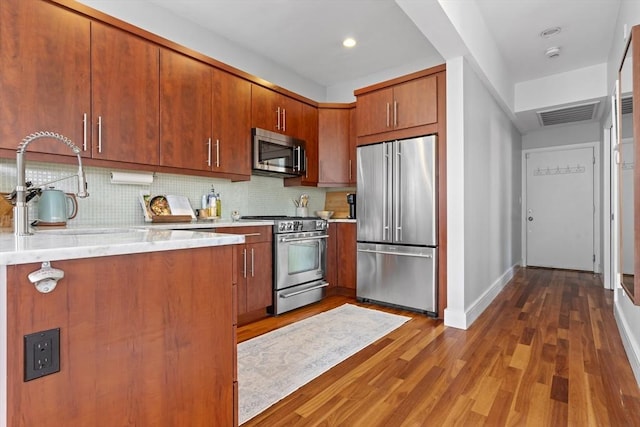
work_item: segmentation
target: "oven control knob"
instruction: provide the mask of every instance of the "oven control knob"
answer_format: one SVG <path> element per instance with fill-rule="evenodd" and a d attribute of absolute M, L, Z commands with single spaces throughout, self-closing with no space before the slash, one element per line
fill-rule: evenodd
<path fill-rule="evenodd" d="M 286 225 L 288 231 L 289 229 L 289 231 L 293 230 L 293 224 L 292 222 L 288 222 Z"/>
<path fill-rule="evenodd" d="M 282 222 L 280 222 L 278 227 L 279 231 L 284 231 L 286 227 L 286 223 Z"/>

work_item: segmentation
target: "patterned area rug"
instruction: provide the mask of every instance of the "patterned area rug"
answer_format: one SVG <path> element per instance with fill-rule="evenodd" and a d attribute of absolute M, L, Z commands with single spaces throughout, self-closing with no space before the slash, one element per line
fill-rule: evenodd
<path fill-rule="evenodd" d="M 348 304 L 338 307 L 238 344 L 239 422 L 241 424 L 252 418 L 329 369 L 405 323 L 411 318 Z"/>

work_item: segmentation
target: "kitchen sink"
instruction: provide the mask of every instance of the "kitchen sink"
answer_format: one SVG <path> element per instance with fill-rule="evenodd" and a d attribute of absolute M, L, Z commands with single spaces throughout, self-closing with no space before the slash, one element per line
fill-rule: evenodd
<path fill-rule="evenodd" d="M 94 228 L 72 229 L 64 229 L 40 229 L 34 230 L 35 234 L 65 235 L 93 235 L 112 234 L 116 234 L 136 232 L 144 232 L 145 230 L 129 228 Z"/>

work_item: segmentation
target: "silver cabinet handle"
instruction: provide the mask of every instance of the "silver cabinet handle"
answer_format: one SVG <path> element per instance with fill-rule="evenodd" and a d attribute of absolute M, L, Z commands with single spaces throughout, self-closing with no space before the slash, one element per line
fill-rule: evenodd
<path fill-rule="evenodd" d="M 87 152 L 87 113 L 84 113 L 83 116 L 83 151 Z"/>
<path fill-rule="evenodd" d="M 211 166 L 211 160 L 212 155 L 211 150 L 211 138 L 208 138 L 207 145 L 207 164 L 210 168 Z"/>
<path fill-rule="evenodd" d="M 305 154 L 304 162 L 305 172 L 305 177 L 308 178 L 308 158 Z"/>
<path fill-rule="evenodd" d="M 430 259 L 434 256 L 430 254 L 420 254 L 402 253 L 387 251 L 370 250 L 366 249 L 357 249 L 357 252 L 367 253 L 380 254 L 390 255 L 403 256 L 411 257 L 426 258 Z"/>
<path fill-rule="evenodd" d="M 279 297 L 282 298 L 287 298 L 304 293 L 329 286 L 329 282 L 324 282 L 317 286 L 316 286 L 306 289 L 289 293 L 285 294 L 280 294 Z"/>
<path fill-rule="evenodd" d="M 98 116 L 98 153 L 102 153 L 102 117 L 100 116 Z"/>
<path fill-rule="evenodd" d="M 246 249 L 247 248 L 243 249 L 243 278 L 246 278 L 247 276 L 247 254 Z"/>
<path fill-rule="evenodd" d="M 219 139 L 216 139 L 216 167 L 219 168 L 220 166 L 220 154 Z"/>
<path fill-rule="evenodd" d="M 282 131 L 285 132 L 286 130 L 286 109 L 283 108 L 282 111 Z"/>
<path fill-rule="evenodd" d="M 255 265 L 254 260 L 254 248 L 251 248 L 251 277 L 255 277 L 254 272 Z"/>
<path fill-rule="evenodd" d="M 390 105 L 387 101 L 386 106 L 386 127 L 390 127 Z"/>
<path fill-rule="evenodd" d="M 279 130 L 280 130 L 280 107 L 277 107 L 276 114 L 277 112 L 277 120 L 276 129 Z"/>
<path fill-rule="evenodd" d="M 261 236 L 261 233 L 248 233 L 244 234 L 245 237 L 250 236 Z"/>
<path fill-rule="evenodd" d="M 393 113 L 393 126 L 394 128 L 398 126 L 397 114 L 398 112 L 398 104 L 396 100 L 394 100 L 393 105 L 394 108 Z"/>
<path fill-rule="evenodd" d="M 352 181 L 352 161 L 353 160 L 349 159 L 349 167 L 348 172 L 349 176 L 349 180 Z"/>
<path fill-rule="evenodd" d="M 279 241 L 282 243 L 294 242 L 303 241 L 314 240 L 323 239 L 327 239 L 329 235 L 321 235 L 319 236 L 314 236 L 298 238 L 290 238 L 282 237 Z"/>

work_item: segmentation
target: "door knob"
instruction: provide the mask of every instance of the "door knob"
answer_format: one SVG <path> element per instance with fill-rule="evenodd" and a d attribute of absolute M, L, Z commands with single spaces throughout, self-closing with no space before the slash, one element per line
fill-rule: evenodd
<path fill-rule="evenodd" d="M 529 222 L 533 221 L 533 217 L 531 216 L 530 216 L 528 217 L 528 221 L 531 221 Z"/>

